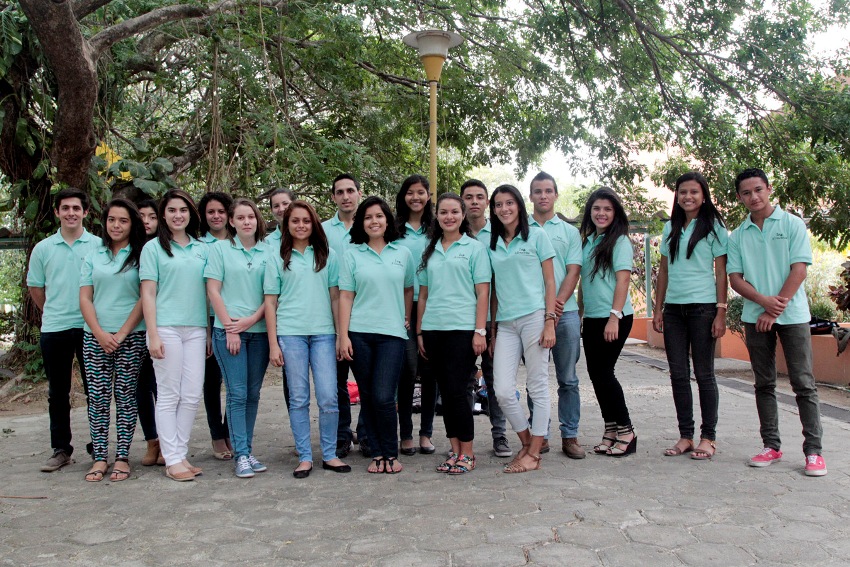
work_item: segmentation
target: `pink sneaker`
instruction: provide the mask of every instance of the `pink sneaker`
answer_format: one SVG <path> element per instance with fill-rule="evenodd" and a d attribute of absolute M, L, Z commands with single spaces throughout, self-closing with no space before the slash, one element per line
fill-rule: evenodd
<path fill-rule="evenodd" d="M 782 456 L 782 453 L 766 446 L 761 452 L 751 458 L 748 465 L 755 467 L 765 467 L 781 460 Z"/>
<path fill-rule="evenodd" d="M 827 473 L 827 469 L 823 457 L 820 455 L 811 454 L 806 456 L 805 474 L 808 476 L 825 476 Z"/>

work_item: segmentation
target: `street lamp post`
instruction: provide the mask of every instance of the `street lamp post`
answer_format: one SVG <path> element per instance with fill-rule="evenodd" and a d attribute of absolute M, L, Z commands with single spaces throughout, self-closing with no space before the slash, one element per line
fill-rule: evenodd
<path fill-rule="evenodd" d="M 436 30 L 426 30 L 409 34 L 403 38 L 404 43 L 409 46 L 418 49 L 420 58 L 424 66 L 430 89 L 430 119 L 429 123 L 430 137 L 430 166 L 429 179 L 432 203 L 436 203 L 437 191 L 437 85 L 440 79 L 443 64 L 450 48 L 460 45 L 464 39 L 459 35 L 451 32 Z"/>

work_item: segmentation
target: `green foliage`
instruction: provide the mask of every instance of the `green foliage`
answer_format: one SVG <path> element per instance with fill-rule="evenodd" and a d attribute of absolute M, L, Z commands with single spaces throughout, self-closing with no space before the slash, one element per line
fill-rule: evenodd
<path fill-rule="evenodd" d="M 18 342 L 12 346 L 23 355 L 24 361 L 22 371 L 26 379 L 31 382 L 35 383 L 46 380 L 46 374 L 44 368 L 42 355 L 39 343 Z"/>
<path fill-rule="evenodd" d="M 726 324 L 728 330 L 736 335 L 743 340 L 745 339 L 744 325 L 741 319 L 743 313 L 744 299 L 742 296 L 731 293 L 727 301 Z"/>
<path fill-rule="evenodd" d="M 834 304 L 825 299 L 819 299 L 811 303 L 810 310 L 812 317 L 820 318 L 829 321 L 836 321 L 837 317 L 837 311 Z"/>

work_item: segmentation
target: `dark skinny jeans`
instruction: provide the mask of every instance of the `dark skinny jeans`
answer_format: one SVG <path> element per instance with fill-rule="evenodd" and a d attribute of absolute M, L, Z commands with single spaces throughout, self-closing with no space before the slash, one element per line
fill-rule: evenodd
<path fill-rule="evenodd" d="M 70 418 L 71 407 L 70 396 L 72 380 L 72 361 L 76 357 L 80 369 L 84 390 L 87 396 L 87 384 L 85 368 L 83 361 L 83 328 L 73 328 L 61 331 L 41 333 L 40 342 L 44 368 L 48 383 L 48 408 L 50 425 L 51 443 L 53 450 L 64 450 L 69 456 L 73 453 L 71 425 Z"/>
<path fill-rule="evenodd" d="M 614 422 L 619 426 L 630 426 L 631 422 L 622 387 L 615 375 L 614 369 L 619 356 L 631 330 L 633 322 L 633 315 L 625 315 L 619 322 L 619 328 L 618 339 L 612 342 L 606 342 L 604 338 L 604 329 L 610 318 L 584 318 L 582 337 L 588 373 L 593 385 L 603 418 L 606 423 Z"/>
<path fill-rule="evenodd" d="M 429 363 L 429 369 L 437 381 L 442 398 L 443 416 L 447 439 L 457 438 L 460 442 L 471 442 L 474 438 L 474 426 L 473 413 L 468 401 L 469 376 L 474 371 L 476 357 L 472 348 L 473 331 L 423 331 L 423 340 Z"/>

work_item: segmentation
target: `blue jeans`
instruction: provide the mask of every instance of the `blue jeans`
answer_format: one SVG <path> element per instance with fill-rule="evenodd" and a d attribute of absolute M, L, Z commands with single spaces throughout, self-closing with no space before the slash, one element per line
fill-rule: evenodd
<path fill-rule="evenodd" d="M 336 362 L 336 334 L 324 335 L 278 335 L 278 342 L 283 352 L 290 393 L 289 416 L 296 447 L 301 462 L 312 462 L 312 451 L 310 437 L 310 418 L 309 414 L 310 396 L 309 370 L 312 370 L 315 393 L 319 412 L 319 432 L 323 461 L 329 461 L 336 458 L 336 444 L 339 413 L 337 398 Z"/>
<path fill-rule="evenodd" d="M 213 328 L 213 350 L 220 366 L 226 389 L 226 410 L 228 418 L 228 426 L 235 459 L 252 454 L 252 440 L 264 375 L 269 362 L 269 348 L 267 334 L 244 332 L 240 334 L 241 344 L 238 355 L 231 355 L 226 346 L 226 334 L 223 329 Z"/>
<path fill-rule="evenodd" d="M 664 338 L 665 347 L 670 373 L 673 398 L 676 410 L 680 437 L 684 439 L 693 439 L 695 430 L 692 388 L 690 381 L 690 371 L 689 356 L 693 361 L 693 368 L 698 388 L 701 413 L 701 438 L 714 441 L 716 437 L 716 426 L 718 419 L 718 403 L 719 395 L 714 370 L 714 356 L 715 340 L 712 336 L 712 325 L 717 312 L 716 305 L 710 304 L 665 304 L 663 312 Z"/>
<path fill-rule="evenodd" d="M 402 338 L 381 334 L 350 332 L 350 338 L 354 354 L 351 366 L 359 389 L 361 400 L 361 415 L 364 415 L 364 423 L 369 442 L 370 451 L 373 456 L 398 457 L 398 448 L 396 394 L 404 361 L 406 340 Z"/>

